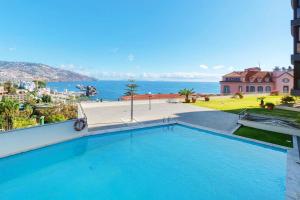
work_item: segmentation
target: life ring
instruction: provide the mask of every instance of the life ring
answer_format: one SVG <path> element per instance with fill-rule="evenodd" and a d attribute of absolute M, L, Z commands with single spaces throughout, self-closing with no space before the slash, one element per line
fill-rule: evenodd
<path fill-rule="evenodd" d="M 82 119 L 77 119 L 74 124 L 74 128 L 76 131 L 80 131 L 84 129 L 86 126 L 86 120 Z"/>

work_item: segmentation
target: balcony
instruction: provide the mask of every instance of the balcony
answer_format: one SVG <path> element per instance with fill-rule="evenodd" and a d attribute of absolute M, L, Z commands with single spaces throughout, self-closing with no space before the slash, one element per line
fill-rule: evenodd
<path fill-rule="evenodd" d="M 222 78 L 224 79 L 220 82 L 241 82 L 241 79 L 239 78 Z"/>
<path fill-rule="evenodd" d="M 295 61 L 296 62 L 299 62 L 300 60 L 300 54 L 293 54 L 295 55 L 291 55 L 291 61 L 294 66 Z"/>

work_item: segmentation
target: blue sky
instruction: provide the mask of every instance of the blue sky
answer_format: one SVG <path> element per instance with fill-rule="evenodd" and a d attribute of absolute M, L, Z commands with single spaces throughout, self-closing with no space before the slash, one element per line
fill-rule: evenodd
<path fill-rule="evenodd" d="M 290 21 L 292 17 L 292 12 L 290 1 L 282 0 L 253 0 L 249 1 L 231 0 L 147 0 L 111 0 L 107 1 L 97 0 L 45 0 L 41 1 L 31 0 L 0 0 L 1 11 L 0 16 L 0 60 L 37 62 L 72 70 L 97 77 L 101 79 L 127 79 L 132 76 L 137 79 L 160 80 L 217 81 L 225 72 L 256 66 L 260 63 L 264 69 L 272 69 L 275 65 L 284 66 L 290 65 L 290 56 L 292 49 L 292 39 L 290 31 Z"/>

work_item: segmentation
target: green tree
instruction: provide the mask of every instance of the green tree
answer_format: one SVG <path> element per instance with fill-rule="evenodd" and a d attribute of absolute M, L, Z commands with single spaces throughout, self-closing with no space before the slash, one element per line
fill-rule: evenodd
<path fill-rule="evenodd" d="M 19 115 L 20 117 L 29 118 L 31 117 L 34 111 L 32 107 L 29 103 L 27 103 L 24 105 L 24 109 L 23 107 L 22 111 L 19 112 Z"/>
<path fill-rule="evenodd" d="M 133 121 L 133 105 L 134 95 L 138 94 L 137 93 L 137 90 L 138 86 L 135 82 L 134 80 L 129 80 L 129 82 L 126 86 L 125 93 L 126 96 L 131 96 L 131 121 Z"/>
<path fill-rule="evenodd" d="M 189 98 L 190 95 L 195 94 L 194 89 L 189 89 L 185 88 L 181 90 L 178 92 L 178 93 L 183 96 L 185 96 L 185 102 L 189 103 L 188 102 L 190 101 Z"/>
<path fill-rule="evenodd" d="M 32 82 L 34 82 L 37 89 L 44 88 L 46 88 L 46 82 L 41 80 L 35 80 Z"/>
<path fill-rule="evenodd" d="M 51 100 L 51 96 L 46 94 L 46 96 L 44 93 L 41 99 L 43 103 L 51 103 L 52 99 Z"/>
<path fill-rule="evenodd" d="M 9 130 L 13 129 L 14 125 L 14 119 L 17 114 L 18 114 L 19 110 L 19 103 L 13 100 L 7 99 L 5 98 L 4 97 L 0 103 L 0 114 L 2 115 L 3 119 L 3 126 L 5 130 Z"/>

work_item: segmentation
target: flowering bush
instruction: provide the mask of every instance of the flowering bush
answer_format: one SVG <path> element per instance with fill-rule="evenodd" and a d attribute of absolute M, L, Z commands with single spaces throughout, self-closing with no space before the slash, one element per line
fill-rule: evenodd
<path fill-rule="evenodd" d="M 281 98 L 281 103 L 284 104 L 295 103 L 295 98 L 291 96 L 285 96 Z"/>

